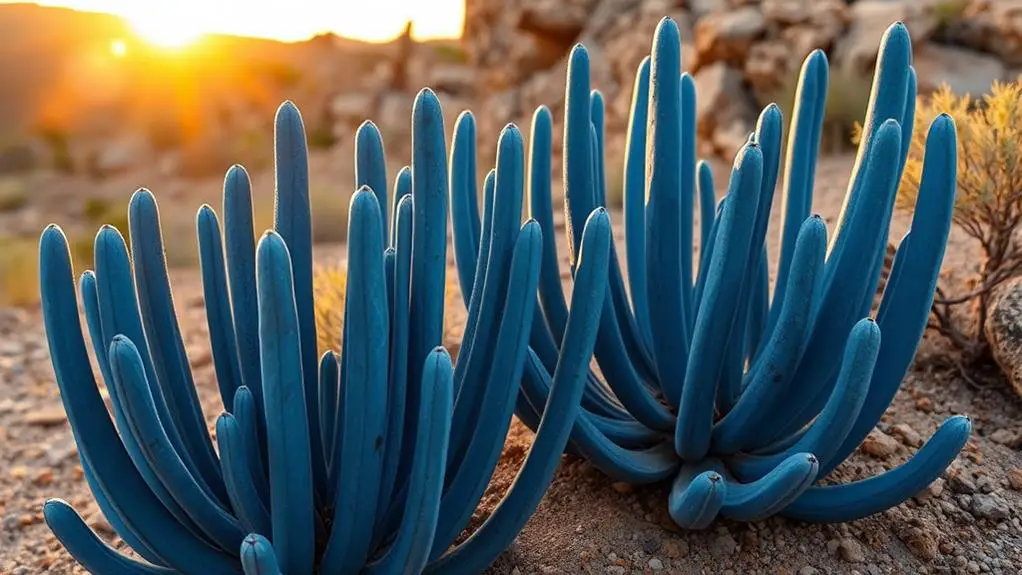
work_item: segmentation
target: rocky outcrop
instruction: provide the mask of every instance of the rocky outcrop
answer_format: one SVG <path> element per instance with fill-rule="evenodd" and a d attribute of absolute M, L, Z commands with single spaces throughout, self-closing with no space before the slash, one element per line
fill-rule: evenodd
<path fill-rule="evenodd" d="M 700 98 L 710 98 L 710 103 L 700 102 L 701 153 L 717 154 L 729 160 L 754 127 L 757 111 L 771 100 L 788 107 L 801 61 L 813 50 L 824 50 L 832 64 L 835 90 L 839 82 L 869 84 L 881 35 L 890 23 L 902 20 L 912 32 L 921 91 L 931 91 L 946 83 L 958 92 L 984 93 L 994 80 L 1010 79 L 1016 66 L 1022 68 L 1022 0 L 813 0 L 524 0 L 516 4 L 499 0 L 468 0 L 464 41 L 471 65 L 477 70 L 477 108 L 480 112 L 480 138 L 492 138 L 507 121 L 527 122 L 537 105 L 547 105 L 557 115 L 563 104 L 565 57 L 576 42 L 584 42 L 591 54 L 592 85 L 603 92 L 607 105 L 608 151 L 620 148 L 623 139 L 636 67 L 649 52 L 653 31 L 661 17 L 670 16 L 681 25 L 683 40 L 683 68 L 696 76 Z"/>
<path fill-rule="evenodd" d="M 1022 0 L 968 0 L 956 18 L 950 18 L 943 36 L 948 42 L 968 47 L 995 55 L 1010 66 L 1022 66 Z"/>

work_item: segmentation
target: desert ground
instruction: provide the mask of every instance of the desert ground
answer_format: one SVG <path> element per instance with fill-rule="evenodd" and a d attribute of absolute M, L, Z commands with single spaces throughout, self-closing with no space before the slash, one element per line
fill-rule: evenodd
<path fill-rule="evenodd" d="M 917 359 L 881 424 L 830 480 L 846 481 L 871 475 L 901 463 L 951 414 L 966 414 L 974 420 L 974 436 L 945 476 L 908 502 L 876 516 L 847 524 L 817 526 L 776 518 L 747 525 L 719 520 L 704 532 L 683 532 L 674 527 L 666 508 L 668 485 L 634 487 L 612 482 L 583 460 L 566 455 L 548 493 L 516 541 L 487 572 L 497 574 L 609 573 L 746 574 L 1017 573 L 1022 569 L 1022 403 L 996 371 L 960 376 L 941 338 L 926 336 Z M 0 308 L 0 572 L 14 575 L 83 573 L 42 522 L 42 503 L 51 496 L 66 499 L 111 543 L 121 545 L 96 506 L 84 480 L 53 376 L 38 307 Z M 207 419 L 211 426 L 220 412 L 198 273 L 189 268 L 171 270 L 179 319 Z M 510 485 L 531 444 L 532 433 L 515 420 L 497 470 L 473 524 L 482 521 Z M 835 156 L 820 161 L 813 207 L 832 227 L 839 213 L 853 157 Z M 350 156 L 313 157 L 313 179 L 337 190 L 336 202 L 347 202 Z M 975 267 L 975 248 L 955 232 L 943 265 L 949 282 Z M 447 306 L 447 346 L 456 351 L 466 309 L 455 292 Z M 200 199 L 219 205 L 217 181 L 211 180 L 180 193 L 190 201 Z M 320 262 L 344 262 L 344 245 L 335 243 L 316 246 Z M 910 214 L 898 212 L 892 233 L 895 242 L 907 228 Z M 257 193 L 268 196 L 272 179 L 260 174 L 253 175 Z M 725 181 L 727 165 L 717 164 L 718 187 Z M 775 220 L 769 236 L 771 251 L 776 250 Z"/>

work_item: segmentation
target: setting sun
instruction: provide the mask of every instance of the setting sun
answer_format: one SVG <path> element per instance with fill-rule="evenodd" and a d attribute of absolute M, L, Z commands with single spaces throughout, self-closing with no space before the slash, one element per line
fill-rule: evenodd
<path fill-rule="evenodd" d="M 154 0 L 143 2 L 136 0 L 40 0 L 37 4 L 67 7 L 82 10 L 108 13 L 126 18 L 141 39 L 160 47 L 175 49 L 185 47 L 206 34 L 226 34 L 289 41 L 300 41 L 328 31 L 345 37 L 373 42 L 388 41 L 400 35 L 407 21 L 413 21 L 413 33 L 417 40 L 460 37 L 464 18 L 464 0 L 337 0 L 330 2 L 319 0 L 300 0 L 253 2 L 246 0 Z"/>
<path fill-rule="evenodd" d="M 144 40 L 158 47 L 173 49 L 178 49 L 186 47 L 201 37 L 205 32 L 194 19 L 188 19 L 184 13 L 166 10 L 160 12 L 152 11 L 139 16 L 129 17 L 129 23 L 136 34 Z"/>
<path fill-rule="evenodd" d="M 124 57 L 127 53 L 127 45 L 125 41 L 121 39 L 118 39 L 111 42 L 110 46 L 110 50 L 112 55 L 118 58 Z"/>

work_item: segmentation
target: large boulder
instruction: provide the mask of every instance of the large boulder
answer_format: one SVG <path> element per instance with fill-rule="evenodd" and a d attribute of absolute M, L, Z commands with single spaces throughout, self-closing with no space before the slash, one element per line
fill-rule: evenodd
<path fill-rule="evenodd" d="M 524 0 L 514 3 L 492 0 L 474 0 L 466 3 L 466 15 L 464 31 L 464 41 L 472 64 L 487 72 L 486 79 L 493 88 L 502 89 L 516 84 L 531 74 L 555 65 L 578 38 L 600 0 Z"/>
<path fill-rule="evenodd" d="M 970 94 L 974 97 L 979 97 L 988 92 L 993 82 L 1006 79 L 1007 73 L 1005 65 L 996 57 L 964 48 L 930 43 L 916 50 L 913 61 L 917 74 L 920 92 L 932 92 L 945 84 L 950 87 L 953 92 L 961 94 Z"/>
<path fill-rule="evenodd" d="M 996 55 L 1008 66 L 1022 66 L 1022 0 L 968 0 L 960 14 L 949 21 L 941 35 L 943 39 L 950 43 L 959 44 Z"/>
<path fill-rule="evenodd" d="M 930 40 L 938 29 L 940 22 L 936 8 L 940 0 L 860 0 L 851 5 L 850 26 L 847 32 L 837 43 L 833 60 L 840 66 L 850 70 L 865 71 L 871 69 L 875 62 L 880 42 L 887 28 L 894 22 L 903 22 L 908 28 L 915 46 Z"/>
<path fill-rule="evenodd" d="M 985 335 L 990 345 L 993 357 L 1010 381 L 1016 393 L 1022 397 L 1022 277 L 1016 277 L 999 287 L 993 297 L 987 313 Z"/>
<path fill-rule="evenodd" d="M 718 62 L 698 70 L 695 76 L 698 130 L 701 144 L 710 144 L 710 150 L 704 150 L 729 159 L 734 157 L 754 129 L 756 120 L 756 106 L 745 87 L 741 72 L 723 62 Z"/>
<path fill-rule="evenodd" d="M 757 6 L 746 6 L 738 9 L 730 9 L 708 14 L 699 19 L 695 28 L 695 39 L 699 66 L 704 66 L 719 61 L 723 61 L 737 65 L 743 62 L 753 44 L 765 34 L 767 22 L 762 11 Z"/>

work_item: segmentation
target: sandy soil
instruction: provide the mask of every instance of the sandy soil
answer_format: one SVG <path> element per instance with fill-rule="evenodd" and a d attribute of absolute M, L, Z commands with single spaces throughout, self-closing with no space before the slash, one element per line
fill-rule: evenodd
<path fill-rule="evenodd" d="M 720 520 L 705 532 L 679 532 L 666 513 L 667 486 L 636 488 L 611 482 L 582 459 L 566 456 L 546 497 L 513 546 L 490 568 L 490 573 L 676 573 L 680 574 L 825 573 L 1019 573 L 1022 567 L 1022 406 L 995 373 L 969 374 L 976 384 L 968 384 L 945 366 L 946 352 L 940 340 L 928 338 L 892 406 L 870 438 L 836 474 L 841 481 L 865 477 L 903 461 L 949 415 L 962 413 L 974 418 L 976 432 L 963 454 L 944 477 L 914 499 L 877 516 L 848 524 L 815 527 L 777 518 L 747 525 Z M 54 383 L 38 309 L 0 310 L 0 572 L 14 575 L 80 572 L 42 522 L 41 503 L 48 497 L 62 497 L 75 505 L 102 534 L 116 541 L 86 487 Z M 175 271 L 172 275 L 180 320 L 207 417 L 212 422 L 221 409 L 216 390 L 199 284 L 194 271 Z M 515 421 L 504 454 L 476 519 L 484 518 L 510 484 L 531 443 L 531 432 Z M 845 157 L 821 161 L 814 207 L 832 226 L 839 212 L 851 161 Z M 944 265 L 948 274 L 960 277 L 975 266 L 974 249 L 956 233 Z M 464 311 L 456 297 L 448 305 L 450 345 L 456 346 Z M 891 234 L 896 241 L 907 228 L 908 217 L 899 213 Z M 320 250 L 320 258 L 336 258 L 340 251 Z M 777 237 L 771 230 L 770 251 L 776 251 Z M 726 171 L 719 166 L 718 187 L 725 181 Z"/>

